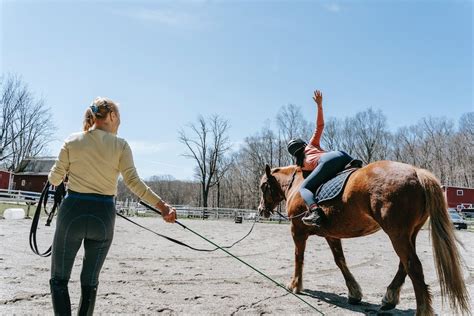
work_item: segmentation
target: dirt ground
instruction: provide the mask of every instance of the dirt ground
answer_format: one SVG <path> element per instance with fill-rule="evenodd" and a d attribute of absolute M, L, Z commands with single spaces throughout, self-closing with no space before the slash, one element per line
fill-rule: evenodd
<path fill-rule="evenodd" d="M 139 314 L 246 315 L 277 314 L 281 315 L 316 314 L 314 310 L 238 261 L 219 251 L 208 253 L 195 252 L 167 241 L 137 227 L 117 217 L 114 241 L 101 275 L 95 314 Z M 361 305 L 347 305 L 347 290 L 341 273 L 333 261 L 332 255 L 324 239 L 315 236 L 311 237 L 306 250 L 304 280 L 305 293 L 302 297 L 327 315 L 339 315 L 376 314 L 385 291 L 397 269 L 398 260 L 386 236 L 382 231 L 367 237 L 343 240 L 343 246 L 349 267 L 363 289 L 364 297 Z M 1 280 L 0 297 L 0 315 L 23 314 L 52 314 L 48 282 L 51 258 L 42 258 L 32 254 L 28 241 L 31 220 L 0 220 L 0 276 Z M 229 251 L 281 283 L 286 284 L 290 279 L 293 269 L 293 244 L 290 233 L 290 226 L 286 224 L 257 224 L 250 236 Z M 227 245 L 240 238 L 249 230 L 251 223 L 236 224 L 228 221 L 181 220 L 184 224 L 208 237 L 220 245 Z M 417 241 L 417 252 L 423 264 L 426 282 L 432 289 L 434 310 L 440 315 L 453 315 L 448 305 L 442 306 L 439 283 L 435 271 L 428 231 L 422 230 Z M 134 218 L 140 223 L 165 234 L 199 247 L 210 246 L 196 236 L 176 225 L 167 224 L 158 218 Z M 461 250 L 465 261 L 464 276 L 472 301 L 474 290 L 474 232 L 456 232 L 466 248 Z M 414 293 L 411 282 L 408 277 L 401 293 L 401 301 L 395 310 L 385 314 L 413 314 L 416 307 Z M 82 249 L 77 256 L 70 283 L 71 302 L 75 314 L 79 302 L 80 288 L 79 278 L 82 255 Z M 53 228 L 41 226 L 38 232 L 40 249 L 45 249 L 52 241 Z"/>

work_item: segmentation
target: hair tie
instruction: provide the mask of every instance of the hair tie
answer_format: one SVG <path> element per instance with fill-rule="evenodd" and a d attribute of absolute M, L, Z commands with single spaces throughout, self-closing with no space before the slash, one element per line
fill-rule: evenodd
<path fill-rule="evenodd" d="M 94 104 L 90 106 L 91 111 L 95 114 L 97 114 L 99 109 L 98 108 L 98 107 Z"/>

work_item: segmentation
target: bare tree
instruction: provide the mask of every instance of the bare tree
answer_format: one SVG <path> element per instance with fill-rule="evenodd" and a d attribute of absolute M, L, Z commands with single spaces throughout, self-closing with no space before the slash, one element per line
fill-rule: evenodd
<path fill-rule="evenodd" d="M 416 125 L 412 126 L 399 128 L 393 138 L 392 147 L 392 154 L 394 160 L 401 161 L 409 163 L 413 165 L 420 165 L 420 158 L 418 154 L 420 140 L 418 128 Z"/>
<path fill-rule="evenodd" d="M 322 139 L 321 144 L 324 149 L 329 151 L 336 150 L 344 150 L 345 143 L 344 142 L 344 121 L 337 118 L 330 117 L 326 120 L 323 134 L 322 135 Z"/>
<path fill-rule="evenodd" d="M 11 127 L 14 121 L 16 105 L 19 97 L 17 92 L 20 88 L 19 85 L 20 81 L 12 77 L 6 78 L 2 77 L 0 81 L 1 91 L 1 95 L 0 104 L 1 108 L 0 141 L 0 157 L 1 161 L 3 161 L 10 158 L 12 152 L 10 148 L 12 142 L 17 135 L 11 135 Z"/>
<path fill-rule="evenodd" d="M 384 159 L 385 147 L 387 145 L 389 134 L 386 128 L 386 118 L 380 110 L 376 111 L 371 108 L 365 111 L 357 113 L 354 118 L 346 120 L 346 130 L 350 129 L 352 135 L 348 134 L 345 135 L 346 140 L 354 140 L 354 144 L 346 147 L 352 153 L 367 164 L 376 160 Z"/>
<path fill-rule="evenodd" d="M 456 182 L 463 186 L 470 187 L 474 184 L 474 112 L 467 112 L 460 117 L 459 124 L 459 130 L 455 136 L 453 142 L 456 155 L 456 160 L 458 167 L 456 170 Z"/>
<path fill-rule="evenodd" d="M 118 179 L 117 190 L 117 200 L 122 201 L 126 201 L 126 200 L 130 201 L 134 201 L 137 200 L 136 194 L 135 196 L 126 185 L 122 178 L 121 177 Z"/>
<path fill-rule="evenodd" d="M 230 143 L 227 134 L 229 127 L 228 121 L 223 119 L 216 114 L 206 120 L 203 116 L 199 117 L 197 124 L 191 123 L 187 126 L 190 131 L 190 136 L 183 128 L 179 132 L 179 141 L 186 145 L 188 152 L 183 156 L 193 159 L 197 165 L 196 174 L 201 186 L 202 206 L 207 207 L 208 203 L 209 190 L 218 183 L 221 176 L 227 169 L 223 163 L 225 155 L 230 148 Z"/>
<path fill-rule="evenodd" d="M 258 161 L 265 161 L 260 159 L 259 156 L 253 155 L 255 147 L 254 146 L 251 150 L 245 143 L 238 152 L 232 155 L 232 164 L 228 172 L 223 179 L 223 190 L 228 191 L 225 195 L 226 199 L 222 202 L 229 207 L 247 208 L 254 209 L 257 207 L 259 200 L 258 189 L 259 191 L 259 182 L 263 169 L 263 165 Z"/>
<path fill-rule="evenodd" d="M 474 148 L 473 143 L 469 144 L 469 142 L 466 138 L 466 134 L 460 131 L 461 132 L 456 133 L 452 139 L 450 148 L 449 153 L 455 163 L 451 163 L 450 174 L 451 184 L 466 187 L 472 187 L 474 184 Z"/>
<path fill-rule="evenodd" d="M 430 150 L 430 162 L 429 169 L 435 172 L 435 173 L 443 184 L 448 182 L 448 173 L 447 169 L 450 162 L 448 160 L 451 156 L 448 151 L 452 137 L 454 133 L 453 129 L 454 123 L 444 118 L 437 118 L 429 117 L 421 120 L 420 125 L 425 133 L 425 141 L 429 144 Z"/>
<path fill-rule="evenodd" d="M 149 178 L 146 182 L 154 192 L 155 192 L 161 197 L 168 201 L 174 205 L 185 205 L 194 204 L 198 199 L 195 193 L 199 188 L 198 183 L 189 181 L 180 181 L 175 179 L 169 175 L 164 175 L 162 176 L 153 176 Z"/>
<path fill-rule="evenodd" d="M 25 83 L 23 83 L 19 77 L 10 75 L 0 80 L 1 97 L 0 100 L 1 111 L 0 124 L 0 161 L 7 169 L 15 169 L 24 158 L 29 157 L 33 157 L 43 152 L 52 134 L 53 126 L 50 109 L 44 105 L 44 101 L 40 99 L 36 99 Z"/>
<path fill-rule="evenodd" d="M 311 137 L 313 129 L 311 125 L 304 117 L 301 112 L 301 107 L 297 106 L 293 104 L 289 104 L 281 107 L 276 117 L 276 122 L 282 137 L 286 141 L 296 138 L 307 138 Z"/>
<path fill-rule="evenodd" d="M 300 138 L 309 141 L 314 130 L 314 123 L 311 123 L 306 120 L 301 112 L 301 107 L 291 104 L 281 107 L 276 117 L 276 121 L 278 128 L 278 146 L 287 144 L 291 139 Z M 293 159 L 286 150 L 280 151 L 280 154 L 278 158 L 280 164 L 287 165 L 292 163 Z M 267 163 L 271 163 L 268 160 Z"/>
<path fill-rule="evenodd" d="M 474 145 L 474 112 L 468 112 L 463 114 L 459 120 L 459 130 L 460 132 L 465 134 L 469 140 L 469 145 L 472 146 Z"/>

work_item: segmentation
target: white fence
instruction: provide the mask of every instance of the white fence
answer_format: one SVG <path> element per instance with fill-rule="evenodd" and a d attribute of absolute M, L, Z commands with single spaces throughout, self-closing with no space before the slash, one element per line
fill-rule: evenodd
<path fill-rule="evenodd" d="M 27 203 L 34 203 L 38 202 L 41 195 L 41 193 L 35 192 L 16 190 L 12 190 L 0 189 L 0 201 L 22 202 Z M 50 198 L 54 192 L 55 191 L 51 191 L 50 194 Z"/>
<path fill-rule="evenodd" d="M 248 220 L 252 221 L 256 219 L 260 220 L 264 218 L 259 218 L 259 213 L 257 210 L 247 209 L 225 208 L 210 208 L 176 205 L 175 207 L 179 218 L 202 219 L 212 219 L 217 220 L 221 219 L 234 220 L 240 216 L 243 220 Z M 124 215 L 133 216 L 141 216 L 154 215 L 157 214 L 149 210 L 140 204 L 136 202 L 129 203 L 125 202 L 117 202 L 116 205 L 118 211 Z M 274 221 L 283 222 L 288 221 L 277 214 L 273 214 L 270 218 L 263 220 L 268 221 Z"/>
<path fill-rule="evenodd" d="M 240 217 L 244 220 L 252 221 L 259 218 L 258 210 L 229 208 L 208 208 L 176 205 L 177 214 L 179 218 L 202 219 L 204 220 L 209 219 L 219 220 L 220 219 L 234 220 L 239 217 Z M 0 201 L 18 203 L 24 203 L 28 205 L 36 204 L 39 200 L 41 193 L 35 192 L 16 190 L 10 190 L 0 189 Z M 129 216 L 147 216 L 156 215 L 155 213 L 147 209 L 137 202 L 128 202 L 116 201 L 116 209 L 122 214 Z M 277 214 L 275 214 L 264 221 L 272 221 L 285 222 L 286 220 Z M 50 191 L 49 196 L 48 203 L 52 203 L 54 191 Z"/>
<path fill-rule="evenodd" d="M 204 220 L 209 219 L 220 220 L 218 219 L 229 220 L 234 220 L 239 217 L 248 221 L 258 220 L 284 222 L 289 222 L 276 213 L 274 213 L 269 219 L 260 218 L 257 210 L 247 209 L 225 208 L 209 208 L 175 205 L 177 212 L 178 218 L 202 219 Z M 0 189 L 0 201 L 18 203 L 24 203 L 28 205 L 35 205 L 39 200 L 41 193 L 35 192 L 16 190 L 10 190 Z M 128 202 L 116 201 L 116 209 L 122 214 L 129 216 L 152 216 L 157 214 L 149 210 L 137 202 Z M 474 226 L 474 218 L 466 218 L 468 226 Z M 50 191 L 49 196 L 48 203 L 53 203 L 54 199 L 53 198 L 54 191 Z"/>

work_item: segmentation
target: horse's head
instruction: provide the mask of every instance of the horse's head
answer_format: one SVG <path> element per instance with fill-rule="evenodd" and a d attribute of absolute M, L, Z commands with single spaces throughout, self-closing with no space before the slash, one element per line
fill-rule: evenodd
<path fill-rule="evenodd" d="M 258 209 L 260 214 L 267 218 L 273 213 L 273 211 L 280 202 L 285 199 L 285 195 L 276 177 L 272 175 L 272 171 L 267 164 L 265 168 L 265 173 L 262 177 L 260 183 L 260 188 L 262 192 L 261 200 Z"/>

